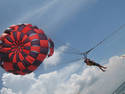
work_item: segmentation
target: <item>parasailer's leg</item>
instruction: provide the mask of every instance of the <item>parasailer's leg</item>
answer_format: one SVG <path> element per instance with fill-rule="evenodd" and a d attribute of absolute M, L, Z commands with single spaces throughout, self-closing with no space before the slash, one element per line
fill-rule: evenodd
<path fill-rule="evenodd" d="M 103 72 L 107 71 L 105 70 L 101 67 L 99 67 Z"/>
<path fill-rule="evenodd" d="M 106 67 L 105 67 L 97 63 L 95 63 L 95 66 L 99 67 L 104 73 L 106 70 L 104 70 L 108 68 Z"/>

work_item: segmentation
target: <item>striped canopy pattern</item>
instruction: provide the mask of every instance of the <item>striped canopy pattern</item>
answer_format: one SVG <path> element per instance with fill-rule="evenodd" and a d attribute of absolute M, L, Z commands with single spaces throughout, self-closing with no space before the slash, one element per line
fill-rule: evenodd
<path fill-rule="evenodd" d="M 33 72 L 43 61 L 48 55 L 51 57 L 54 51 L 54 44 L 52 40 L 45 35 L 44 31 L 35 26 L 34 26 L 30 24 L 21 24 L 19 25 L 14 25 L 10 26 L 7 30 L 9 30 L 10 34 L 5 38 L 4 39 L 3 46 L 2 50 L 5 50 L 3 51 L 8 53 L 7 54 L 10 60 L 10 62 L 8 62 L 4 61 L 1 66 L 8 72 L 15 74 L 22 75 L 24 75 Z"/>

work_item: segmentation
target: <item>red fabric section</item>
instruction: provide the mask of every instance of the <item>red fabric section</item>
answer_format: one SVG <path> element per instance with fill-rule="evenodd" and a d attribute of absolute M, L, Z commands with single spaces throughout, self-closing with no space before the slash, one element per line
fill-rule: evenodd
<path fill-rule="evenodd" d="M 21 32 L 17 32 L 17 39 L 19 42 L 20 38 Z"/>
<path fill-rule="evenodd" d="M 31 65 L 35 60 L 33 57 L 29 56 L 28 56 L 25 58 Z"/>
<path fill-rule="evenodd" d="M 29 37 L 30 40 L 36 39 L 40 39 L 39 38 L 38 34 L 36 34 Z"/>
<path fill-rule="evenodd" d="M 10 52 L 12 53 L 9 53 L 9 57 L 10 59 L 13 53 L 14 55 L 14 52 Z"/>
<path fill-rule="evenodd" d="M 15 52 L 16 50 L 15 48 L 14 49 L 11 49 L 11 52 Z M 15 47 L 15 46 L 14 46 Z"/>
<path fill-rule="evenodd" d="M 3 67 L 4 67 L 6 71 L 11 70 L 13 70 L 13 66 L 12 62 L 4 62 Z"/>
<path fill-rule="evenodd" d="M 31 27 L 33 26 L 30 24 L 25 24 L 26 26 Z"/>
<path fill-rule="evenodd" d="M 38 33 L 44 34 L 44 31 L 41 29 L 34 29 L 35 32 Z"/>
<path fill-rule="evenodd" d="M 15 41 L 13 33 L 10 35 L 10 38 L 14 41 Z"/>
<path fill-rule="evenodd" d="M 0 48 L 0 52 L 8 53 L 8 51 L 12 48 Z"/>
<path fill-rule="evenodd" d="M 24 70 L 25 68 L 25 66 L 21 63 L 23 62 L 19 62 L 17 63 L 20 70 Z"/>
<path fill-rule="evenodd" d="M 22 32 L 26 33 L 31 30 L 33 29 L 28 26 L 27 26 L 23 28 L 25 29 L 22 30 Z"/>
<path fill-rule="evenodd" d="M 12 45 L 12 42 L 11 42 L 6 39 L 4 39 L 4 41 L 7 45 L 8 44 Z"/>
<path fill-rule="evenodd" d="M 16 74 L 24 75 L 27 74 L 21 71 L 16 71 Z"/>
<path fill-rule="evenodd" d="M 17 62 L 16 58 L 16 54 L 14 54 L 13 59 L 13 63 L 16 63 Z"/>
<path fill-rule="evenodd" d="M 12 25 L 8 28 L 14 29 L 13 30 L 17 31 L 19 26 L 17 25 Z"/>
<path fill-rule="evenodd" d="M 36 67 L 38 66 L 34 66 L 32 65 L 28 67 L 28 70 L 33 71 L 38 68 Z"/>
<path fill-rule="evenodd" d="M 41 52 L 40 51 L 40 47 L 35 46 L 31 46 L 31 51 Z"/>
<path fill-rule="evenodd" d="M 23 41 L 27 39 L 27 34 L 26 36 L 25 34 L 22 40 L 22 42 L 25 42 Z"/>
<path fill-rule="evenodd" d="M 29 46 L 31 46 L 31 42 L 28 42 L 23 45 L 24 47 Z"/>
<path fill-rule="evenodd" d="M 19 54 L 19 58 L 22 62 L 24 59 L 24 58 L 20 52 Z"/>
<path fill-rule="evenodd" d="M 48 40 L 40 40 L 40 46 L 43 47 L 48 48 Z"/>
<path fill-rule="evenodd" d="M 9 35 L 4 33 L 0 36 L 0 40 L 5 44 L 9 44 L 10 43 L 11 45 L 11 42 L 10 42 L 5 38 Z M 12 48 L 3 47 L 3 45 L 0 45 L 0 52 L 6 53 Z"/>
<path fill-rule="evenodd" d="M 30 50 L 23 49 L 23 52 L 27 54 L 31 53 L 30 52 Z"/>
<path fill-rule="evenodd" d="M 44 31 L 41 29 L 39 29 L 40 33 L 44 34 Z"/>
<path fill-rule="evenodd" d="M 39 54 L 37 58 L 37 60 L 41 61 L 42 62 L 46 57 L 47 56 L 43 54 Z"/>

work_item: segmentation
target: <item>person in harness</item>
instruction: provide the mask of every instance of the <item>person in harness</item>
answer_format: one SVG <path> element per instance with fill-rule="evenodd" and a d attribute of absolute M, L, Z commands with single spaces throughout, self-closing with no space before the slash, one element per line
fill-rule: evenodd
<path fill-rule="evenodd" d="M 93 61 L 88 58 L 85 58 L 84 63 L 85 61 L 86 65 L 91 66 L 96 66 L 102 70 L 104 72 L 107 70 L 104 70 L 108 68 L 106 67 L 105 67 Z"/>

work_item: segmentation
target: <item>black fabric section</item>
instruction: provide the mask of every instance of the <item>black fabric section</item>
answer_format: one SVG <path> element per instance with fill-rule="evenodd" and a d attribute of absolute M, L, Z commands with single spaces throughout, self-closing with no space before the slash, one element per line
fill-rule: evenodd
<path fill-rule="evenodd" d="M 35 60 L 32 65 L 38 66 L 43 62 L 38 61 L 40 60 Z"/>
<path fill-rule="evenodd" d="M 25 48 L 23 49 L 30 50 L 31 47 L 30 46 L 26 46 L 27 47 L 23 47 Z"/>
<path fill-rule="evenodd" d="M 12 48 L 10 48 L 12 49 L 7 52 L 10 53 L 13 51 L 10 51 L 16 48 L 14 47 Z"/>
<path fill-rule="evenodd" d="M 32 41 L 31 44 L 32 45 L 38 45 L 39 46 L 40 44 L 40 40 L 34 40 L 36 41 Z"/>
<path fill-rule="evenodd" d="M 9 34 L 10 36 L 11 33 L 9 32 L 12 32 L 12 29 L 7 29 L 3 32 Z"/>
<path fill-rule="evenodd" d="M 4 69 L 3 65 L 1 63 L 0 66 Z"/>
<path fill-rule="evenodd" d="M 9 70 L 8 72 L 12 73 L 16 75 L 20 75 L 21 74 L 16 72 L 18 71 L 14 70 Z"/>
<path fill-rule="evenodd" d="M 33 58 L 37 58 L 38 54 L 38 53 L 32 51 L 32 53 L 31 51 L 29 55 L 33 57 Z"/>
<path fill-rule="evenodd" d="M 13 73 L 17 72 L 14 70 L 8 70 L 8 72 Z"/>
<path fill-rule="evenodd" d="M 20 42 L 23 38 L 24 36 L 24 33 L 21 33 L 20 36 L 20 40 L 19 38 Z"/>
<path fill-rule="evenodd" d="M 20 71 L 19 67 L 18 67 L 17 63 L 13 63 L 13 66 L 14 70 L 19 71 Z"/>
<path fill-rule="evenodd" d="M 12 45 L 8 44 L 3 43 L 2 46 L 5 47 L 12 47 L 10 46 Z M 0 43 L 0 45 L 1 45 L 1 44 Z"/>
<path fill-rule="evenodd" d="M 37 35 L 37 33 L 32 33 L 28 36 L 30 37 L 34 35 Z"/>
<path fill-rule="evenodd" d="M 17 54 L 16 57 L 17 62 L 20 62 L 21 61 L 19 57 L 19 54 Z"/>
<path fill-rule="evenodd" d="M 12 73 L 16 75 L 20 75 L 18 72 L 17 74 L 16 71 L 12 72 Z"/>
<path fill-rule="evenodd" d="M 41 47 L 40 49 L 40 53 L 45 54 L 45 55 L 48 54 L 48 48 L 45 48 Z"/>
<path fill-rule="evenodd" d="M 0 55 L 1 61 L 8 62 L 12 61 L 10 60 L 8 54 L 6 53 L 7 54 L 0 52 Z"/>
<path fill-rule="evenodd" d="M 23 52 L 21 52 L 22 56 L 25 57 L 27 56 L 27 54 Z"/>
<path fill-rule="evenodd" d="M 9 42 L 13 42 L 13 41 L 8 35 L 6 38 Z"/>
<path fill-rule="evenodd" d="M 54 48 L 54 43 L 50 38 L 49 42 L 50 44 L 50 48 Z"/>
<path fill-rule="evenodd" d="M 26 68 L 30 66 L 31 65 L 28 61 L 24 59 L 22 62 L 23 64 Z"/>
<path fill-rule="evenodd" d="M 13 36 L 16 42 L 17 38 L 17 32 L 13 32 Z"/>
<path fill-rule="evenodd" d="M 28 36 L 33 33 L 37 33 L 35 31 L 31 30 L 27 32 L 27 34 Z"/>
<path fill-rule="evenodd" d="M 26 43 L 31 41 L 27 38 L 26 38 L 23 43 L 25 44 Z"/>
<path fill-rule="evenodd" d="M 40 29 L 36 26 L 32 26 L 33 29 Z"/>
<path fill-rule="evenodd" d="M 22 31 L 25 26 L 26 25 L 22 24 L 20 26 L 19 24 L 18 31 L 21 32 Z"/>
<path fill-rule="evenodd" d="M 47 40 L 47 36 L 44 34 L 39 34 L 40 41 L 41 40 Z"/>
<path fill-rule="evenodd" d="M 30 73 L 33 72 L 27 69 L 23 70 L 22 72 L 26 73 Z"/>
<path fill-rule="evenodd" d="M 10 61 L 13 61 L 14 54 L 12 54 L 10 58 Z"/>

